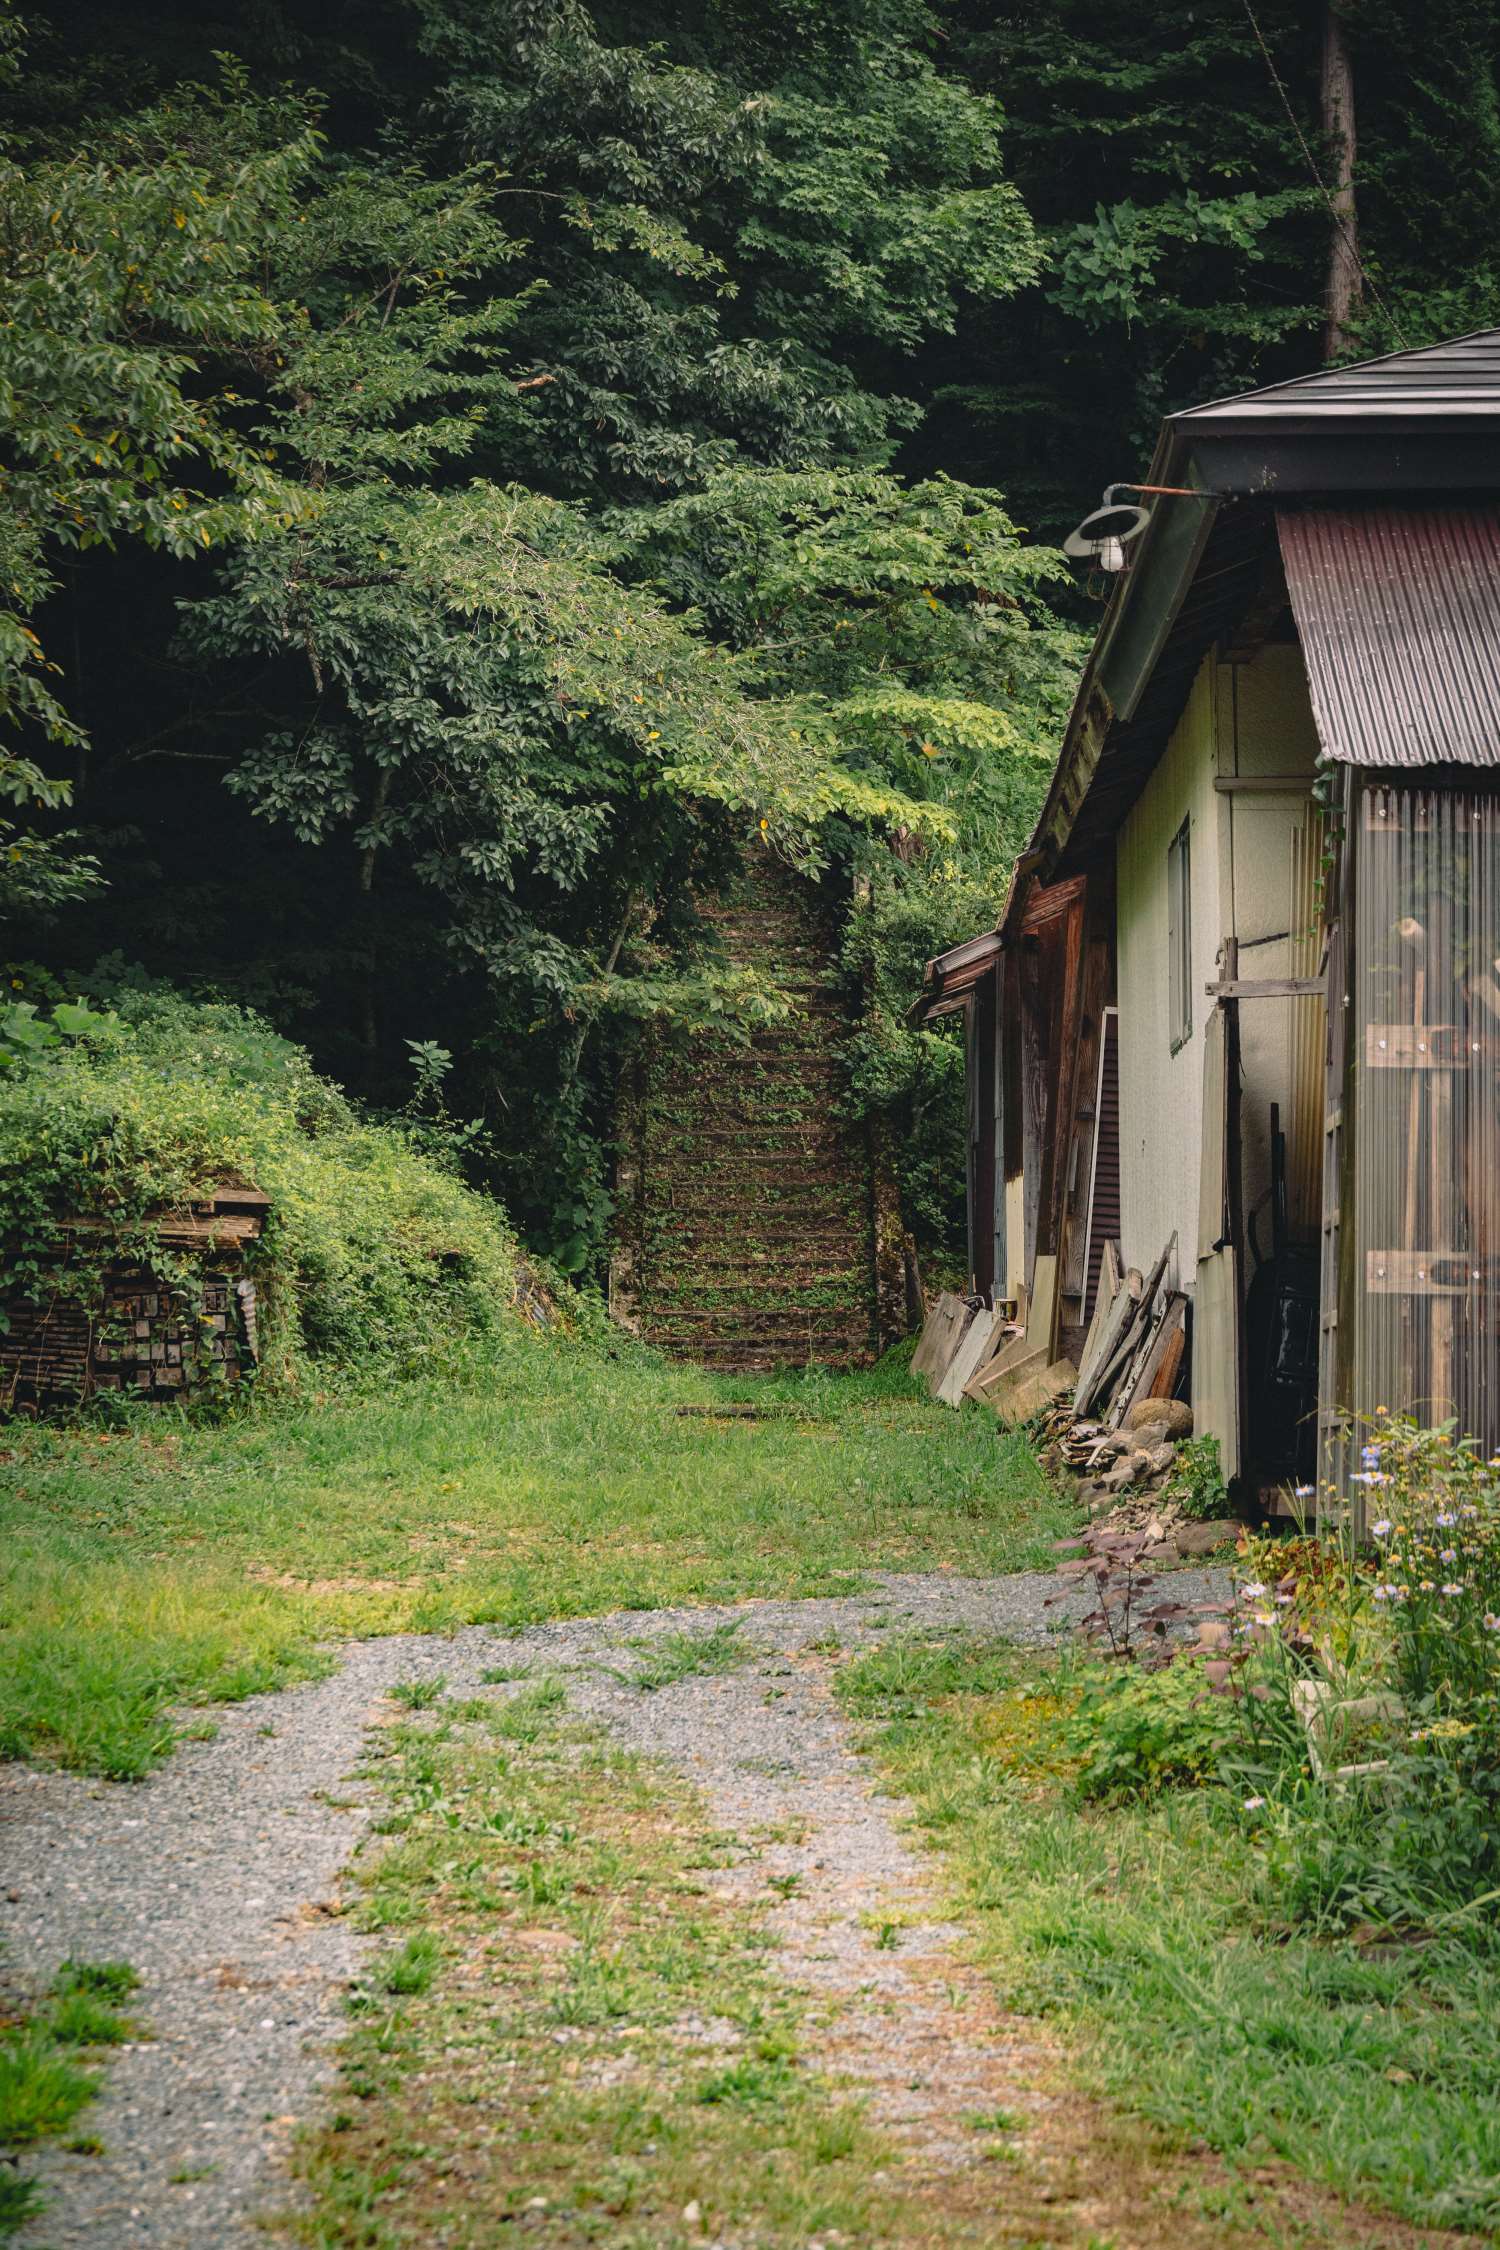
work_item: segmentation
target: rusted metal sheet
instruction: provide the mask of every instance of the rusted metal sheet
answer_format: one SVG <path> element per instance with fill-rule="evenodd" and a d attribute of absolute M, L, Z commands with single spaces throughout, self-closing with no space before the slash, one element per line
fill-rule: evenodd
<path fill-rule="evenodd" d="M 1500 511 L 1493 507 L 1278 511 L 1277 524 L 1290 597 L 1306 663 L 1313 712 L 1324 753 L 1337 761 L 1375 768 L 1409 768 L 1443 764 L 1500 766 Z"/>

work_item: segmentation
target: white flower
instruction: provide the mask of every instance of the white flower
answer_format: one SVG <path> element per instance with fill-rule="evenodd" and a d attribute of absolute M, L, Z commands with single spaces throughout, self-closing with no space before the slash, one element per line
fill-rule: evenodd
<path fill-rule="evenodd" d="M 1392 1520 L 1383 1518 L 1371 1524 L 1370 1529 L 1374 1537 L 1383 1539 L 1389 1535 L 1393 1528 Z"/>
<path fill-rule="evenodd" d="M 1268 1590 L 1264 1584 L 1258 1581 L 1249 1583 L 1241 1588 L 1241 1599 L 1248 1601 L 1260 1600 L 1265 1596 Z"/>
<path fill-rule="evenodd" d="M 1437 1525 L 1444 1528 L 1452 1527 L 1457 1522 L 1457 1516 L 1451 1512 L 1438 1512 L 1434 1520 Z"/>
<path fill-rule="evenodd" d="M 1243 1809 L 1249 1812 L 1258 1811 L 1264 1807 L 1266 1800 L 1260 1796 L 1252 1796 L 1244 1801 Z"/>
<path fill-rule="evenodd" d="M 1449 1582 L 1442 1585 L 1439 1591 L 1444 1596 L 1452 1597 L 1460 1595 L 1464 1590 L 1462 1584 L 1455 1582 Z"/>
<path fill-rule="evenodd" d="M 1294 1489 L 1294 1496 L 1300 1499 L 1314 1497 L 1315 1487 L 1310 1484 L 1299 1484 Z"/>
<path fill-rule="evenodd" d="M 1450 1563 L 1457 1560 L 1457 1555 L 1456 1550 L 1450 1549 L 1441 1550 L 1439 1559 Z"/>

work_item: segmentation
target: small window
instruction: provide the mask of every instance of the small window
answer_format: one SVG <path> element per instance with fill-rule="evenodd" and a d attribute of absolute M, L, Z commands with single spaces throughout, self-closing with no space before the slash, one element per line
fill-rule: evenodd
<path fill-rule="evenodd" d="M 1190 824 L 1186 818 L 1167 849 L 1167 873 L 1169 974 L 1169 1034 L 1171 1049 L 1174 1053 L 1193 1035 L 1190 843 Z"/>

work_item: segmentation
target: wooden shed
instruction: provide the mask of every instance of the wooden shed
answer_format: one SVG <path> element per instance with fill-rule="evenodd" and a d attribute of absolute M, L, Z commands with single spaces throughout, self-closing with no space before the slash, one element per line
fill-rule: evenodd
<path fill-rule="evenodd" d="M 161 1210 L 127 1230 L 132 1240 L 145 1233 L 170 1260 L 109 1259 L 101 1269 L 89 1250 L 124 1232 L 116 1221 L 81 1214 L 59 1222 L 55 1271 L 5 1300 L 6 1325 L 0 1333 L 0 1401 L 12 1408 L 59 1403 L 113 1390 L 160 1398 L 178 1397 L 207 1381 L 239 1381 L 259 1356 L 255 1283 L 244 1267 L 245 1253 L 261 1234 L 270 1199 L 255 1188 L 229 1183 L 211 1189 L 184 1209 Z M 90 1276 L 84 1292 L 79 1291 L 79 1270 Z"/>

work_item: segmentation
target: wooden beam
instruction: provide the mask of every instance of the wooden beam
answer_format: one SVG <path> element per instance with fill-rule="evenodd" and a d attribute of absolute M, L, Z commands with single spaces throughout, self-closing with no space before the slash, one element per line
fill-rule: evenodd
<path fill-rule="evenodd" d="M 1254 999 L 1277 999 L 1324 995 L 1326 988 L 1323 977 L 1289 977 L 1260 979 L 1231 979 L 1208 983 L 1205 987 L 1206 995 L 1217 1000 L 1235 1001 Z"/>
<path fill-rule="evenodd" d="M 1239 775 L 1215 777 L 1213 785 L 1216 792 L 1227 795 L 1262 793 L 1269 794 L 1293 793 L 1310 796 L 1314 778 L 1311 774 L 1298 775 L 1269 775 L 1265 776 Z"/>

